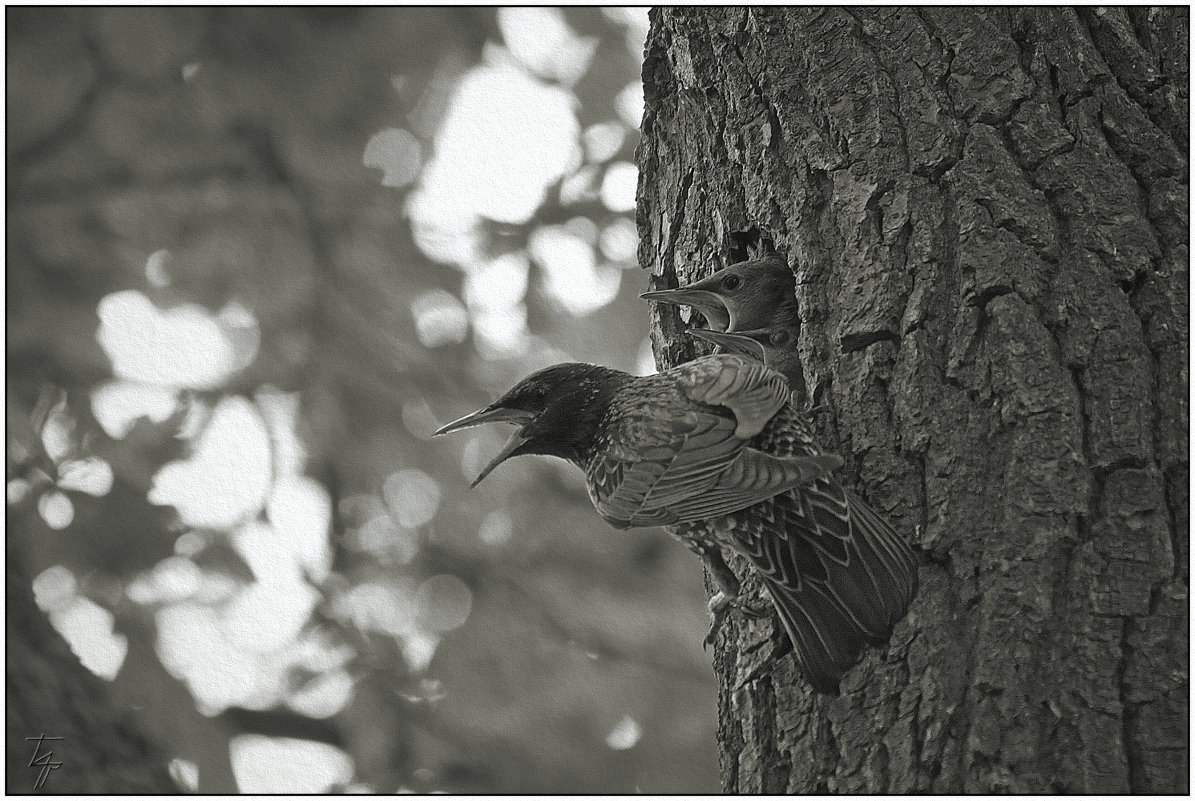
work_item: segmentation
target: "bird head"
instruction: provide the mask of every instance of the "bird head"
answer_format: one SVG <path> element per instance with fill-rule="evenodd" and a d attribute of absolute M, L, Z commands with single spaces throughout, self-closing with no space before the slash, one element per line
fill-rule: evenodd
<path fill-rule="evenodd" d="M 515 456 L 527 454 L 551 455 L 576 461 L 579 450 L 594 433 L 615 390 L 628 375 L 615 370 L 588 364 L 564 363 L 543 369 L 525 378 L 494 402 L 438 429 L 433 437 L 493 422 L 513 423 L 519 426 L 497 455 L 483 469 L 471 486 L 475 486 L 504 461 Z"/>
<path fill-rule="evenodd" d="M 781 351 L 795 344 L 796 331 L 789 328 L 776 326 L 736 332 L 718 332 L 701 329 L 690 329 L 689 334 L 695 337 L 723 347 L 728 352 L 746 356 L 757 360 L 771 366 L 780 360 Z"/>
<path fill-rule="evenodd" d="M 799 354 L 796 348 L 799 326 L 778 325 L 737 332 L 718 332 L 701 329 L 690 329 L 689 334 L 697 338 L 719 345 L 727 352 L 742 355 L 759 361 L 784 375 L 798 398 L 805 398 L 805 382 Z"/>
<path fill-rule="evenodd" d="M 755 338 L 741 332 L 731 333 L 721 332 L 704 329 L 691 329 L 687 332 L 693 337 L 721 347 L 723 352 L 740 355 L 766 364 L 766 354 L 762 342 Z"/>
<path fill-rule="evenodd" d="M 772 255 L 762 258 L 740 262 L 726 267 L 701 280 L 677 289 L 647 292 L 639 296 L 643 299 L 666 303 L 693 306 L 705 317 L 712 331 L 733 331 L 753 329 L 769 324 L 777 315 L 795 305 L 794 277 L 786 262 L 780 256 Z"/>

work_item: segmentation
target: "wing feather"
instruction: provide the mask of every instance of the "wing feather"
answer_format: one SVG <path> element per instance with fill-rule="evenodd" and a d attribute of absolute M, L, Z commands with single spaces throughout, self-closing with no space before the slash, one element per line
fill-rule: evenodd
<path fill-rule="evenodd" d="M 613 408 L 617 428 L 611 434 L 612 447 L 598 448 L 585 466 L 592 500 L 599 513 L 614 526 L 623 527 L 694 521 L 729 514 L 826 475 L 842 464 L 840 458 L 817 453 L 769 454 L 748 445 L 789 402 L 790 393 L 783 377 L 759 363 L 731 355 L 718 355 L 693 361 L 660 375 L 660 398 L 634 397 Z"/>
<path fill-rule="evenodd" d="M 820 453 L 801 414 L 791 406 L 789 389 L 783 377 L 762 365 L 736 356 L 720 355 L 694 361 L 659 376 L 659 398 L 642 393 L 615 410 L 618 423 L 610 447 L 600 448 L 587 463 L 590 491 L 599 513 L 617 527 L 708 522 L 715 540 L 741 554 L 759 573 L 810 680 L 820 692 L 836 692 L 838 680 L 868 643 L 884 641 L 911 601 L 916 585 L 917 560 L 910 546 L 886 521 L 832 475 L 842 460 Z"/>
<path fill-rule="evenodd" d="M 788 403 L 791 392 L 786 379 L 779 373 L 758 362 L 731 354 L 721 354 L 690 362 L 677 368 L 682 388 L 691 400 L 711 406 L 724 406 L 732 411 L 738 423 L 736 435 L 743 439 L 750 439 L 759 433 L 780 409 Z"/>
<path fill-rule="evenodd" d="M 809 678 L 821 692 L 830 692 L 843 672 L 853 665 L 865 644 L 884 642 L 911 602 L 917 583 L 917 559 L 909 544 L 860 498 L 830 478 L 801 487 L 732 518 L 727 533 L 733 548 L 747 559 L 763 579 Z"/>

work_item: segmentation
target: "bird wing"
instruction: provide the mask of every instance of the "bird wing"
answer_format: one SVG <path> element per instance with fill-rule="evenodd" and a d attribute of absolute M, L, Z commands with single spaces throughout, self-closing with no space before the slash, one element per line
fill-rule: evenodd
<path fill-rule="evenodd" d="M 832 476 L 804 484 L 799 491 L 776 498 L 771 510 L 771 518 L 759 525 L 736 527 L 732 535 L 737 550 L 747 557 L 762 576 L 795 591 L 802 591 L 806 583 L 818 584 L 834 603 L 850 614 L 860 629 L 875 639 L 886 639 L 890 625 L 900 618 L 911 597 L 915 581 L 916 561 L 911 549 L 902 537 L 862 500 L 842 487 Z"/>
<path fill-rule="evenodd" d="M 730 409 L 738 423 L 735 433 L 741 439 L 750 439 L 760 432 L 778 411 L 788 403 L 791 391 L 783 376 L 759 362 L 733 354 L 720 354 L 695 360 L 673 369 L 685 395 L 692 401 L 712 406 L 720 406 Z"/>
<path fill-rule="evenodd" d="M 748 446 L 748 440 L 757 435 L 788 401 L 789 391 L 783 377 L 760 364 L 736 356 L 720 355 L 694 361 L 668 372 L 660 395 L 637 393 L 614 410 L 609 447 L 599 448 L 587 466 L 587 484 L 596 509 L 609 523 L 620 528 L 689 522 L 734 512 L 822 476 L 841 465 L 841 459 L 812 452 L 778 456 Z"/>
<path fill-rule="evenodd" d="M 802 486 L 798 491 L 778 496 L 773 502 L 748 510 L 745 520 L 729 522 L 729 535 L 734 546 L 761 575 L 810 680 L 822 692 L 832 692 L 840 676 L 857 660 L 858 652 L 868 643 L 884 642 L 910 603 L 917 584 L 917 560 L 909 544 L 861 499 L 830 477 Z"/>

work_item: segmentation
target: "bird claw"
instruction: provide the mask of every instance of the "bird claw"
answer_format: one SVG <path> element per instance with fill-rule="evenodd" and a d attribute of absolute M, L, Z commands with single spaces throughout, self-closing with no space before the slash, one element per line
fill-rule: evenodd
<path fill-rule="evenodd" d="M 712 617 L 711 625 L 703 641 L 703 647 L 708 647 L 712 645 L 726 617 L 728 609 L 735 603 L 735 599 L 723 591 L 718 591 L 710 600 L 707 607 Z"/>
<path fill-rule="evenodd" d="M 709 600 L 707 607 L 710 613 L 716 615 L 724 614 L 726 609 L 735 603 L 736 598 L 723 591 L 719 590 Z"/>
<path fill-rule="evenodd" d="M 744 603 L 736 596 L 732 596 L 724 591 L 718 591 L 709 601 L 708 608 L 713 618 L 708 632 L 703 641 L 703 647 L 712 645 L 731 608 L 738 608 L 741 613 L 753 619 L 759 619 L 767 615 L 767 608 L 752 606 Z"/>

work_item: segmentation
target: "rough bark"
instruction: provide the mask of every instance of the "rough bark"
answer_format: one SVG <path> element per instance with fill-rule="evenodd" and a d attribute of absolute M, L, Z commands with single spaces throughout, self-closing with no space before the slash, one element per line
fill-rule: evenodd
<path fill-rule="evenodd" d="M 1188 628 L 1188 205 L 1188 9 L 671 8 L 655 12 L 647 49 L 639 211 L 640 259 L 659 287 L 685 285 L 767 241 L 786 254 L 795 272 L 803 326 L 799 348 L 822 440 L 845 456 L 849 480 L 923 551 L 920 594 L 884 649 L 875 649 L 844 678 L 840 697 L 814 696 L 789 657 L 761 680 L 735 692 L 737 681 L 763 658 L 772 624 L 736 619 L 714 654 L 720 681 L 720 747 L 723 787 L 731 792 L 1187 792 Z M 665 367 L 695 356 L 686 313 L 660 306 L 652 325 L 658 362 Z"/>

